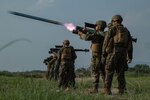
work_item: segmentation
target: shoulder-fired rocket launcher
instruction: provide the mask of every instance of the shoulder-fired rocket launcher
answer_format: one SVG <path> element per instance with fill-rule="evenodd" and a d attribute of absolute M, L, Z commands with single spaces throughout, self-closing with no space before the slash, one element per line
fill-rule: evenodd
<path fill-rule="evenodd" d="M 60 45 L 55 45 L 55 48 L 50 48 L 49 54 L 54 53 L 52 52 L 57 52 L 64 46 Z M 89 49 L 74 49 L 76 53 L 77 52 L 89 52 Z"/>

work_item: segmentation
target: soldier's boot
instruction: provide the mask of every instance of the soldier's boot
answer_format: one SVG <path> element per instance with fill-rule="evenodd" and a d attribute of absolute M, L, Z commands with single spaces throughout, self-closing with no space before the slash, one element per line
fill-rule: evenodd
<path fill-rule="evenodd" d="M 105 95 L 112 95 L 112 93 L 110 89 L 106 88 L 104 88 L 104 90 L 102 94 Z"/>

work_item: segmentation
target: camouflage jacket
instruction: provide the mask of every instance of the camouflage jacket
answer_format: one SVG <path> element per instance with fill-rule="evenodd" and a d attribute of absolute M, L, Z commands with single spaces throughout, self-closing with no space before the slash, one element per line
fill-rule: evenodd
<path fill-rule="evenodd" d="M 80 37 L 81 39 L 87 41 L 91 41 L 91 47 L 92 51 L 98 52 L 102 52 L 102 47 L 105 35 L 105 32 L 101 31 L 97 32 L 94 30 L 88 30 L 88 33 L 86 34 L 81 34 Z"/>

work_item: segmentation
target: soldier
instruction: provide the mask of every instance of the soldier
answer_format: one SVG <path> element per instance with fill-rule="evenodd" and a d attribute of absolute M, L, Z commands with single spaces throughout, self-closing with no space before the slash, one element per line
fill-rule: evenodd
<path fill-rule="evenodd" d="M 69 45 L 71 44 L 70 43 L 69 40 L 64 40 L 63 43 L 63 47 L 59 50 L 58 55 L 58 62 L 60 66 L 59 79 L 59 87 L 65 88 L 67 90 L 69 87 L 69 85 L 72 85 L 74 88 L 75 84 L 75 77 L 74 64 L 75 60 L 77 57 L 73 47 Z"/>
<path fill-rule="evenodd" d="M 98 20 L 96 23 L 96 25 L 95 30 L 87 29 L 85 27 L 85 32 L 90 33 L 88 34 L 86 34 L 80 31 L 78 33 L 81 39 L 89 41 L 91 41 L 91 45 L 92 55 L 91 62 L 92 72 L 94 75 L 94 79 L 93 83 L 94 87 L 90 92 L 91 93 L 98 93 L 99 80 L 100 72 L 101 71 L 102 78 L 104 81 L 105 74 L 104 69 L 101 62 L 102 48 L 104 38 L 105 34 L 104 30 L 106 27 L 106 22 L 102 20 Z M 91 32 L 93 34 L 90 34 Z"/>
<path fill-rule="evenodd" d="M 115 72 L 117 73 L 118 85 L 119 94 L 123 94 L 126 86 L 125 77 L 125 72 L 128 68 L 127 62 L 128 63 L 130 63 L 132 60 L 132 51 L 133 53 L 132 39 L 130 33 L 126 27 L 125 27 L 121 24 L 123 20 L 121 16 L 119 15 L 115 15 L 114 17 L 113 15 L 111 22 L 113 27 L 110 27 L 108 30 L 108 32 L 105 37 L 103 45 L 103 56 L 106 57 L 106 61 L 105 70 L 106 74 L 105 78 L 104 93 L 105 94 L 110 95 L 111 93 L 111 88 L 114 71 Z"/>
<path fill-rule="evenodd" d="M 56 61 L 57 61 L 57 55 L 54 51 L 53 54 L 51 56 L 46 59 L 45 58 L 43 64 L 44 62 L 47 66 L 46 78 L 51 80 L 52 78 L 56 79 L 54 70 Z"/>
<path fill-rule="evenodd" d="M 53 79 L 57 80 L 58 78 L 58 73 L 59 73 L 56 67 L 57 63 L 58 57 L 57 51 L 53 51 L 52 56 L 53 54 L 53 60 L 50 61 L 50 63 L 53 63 L 53 67 L 52 72 Z"/>

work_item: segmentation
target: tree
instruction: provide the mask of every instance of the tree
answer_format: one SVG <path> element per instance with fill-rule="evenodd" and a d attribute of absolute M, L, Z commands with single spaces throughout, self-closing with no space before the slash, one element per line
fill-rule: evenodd
<path fill-rule="evenodd" d="M 150 73 L 150 69 L 149 65 L 145 64 L 138 64 L 134 66 L 134 69 L 135 73 L 139 74 L 140 73 L 144 74 L 145 73 Z"/>

